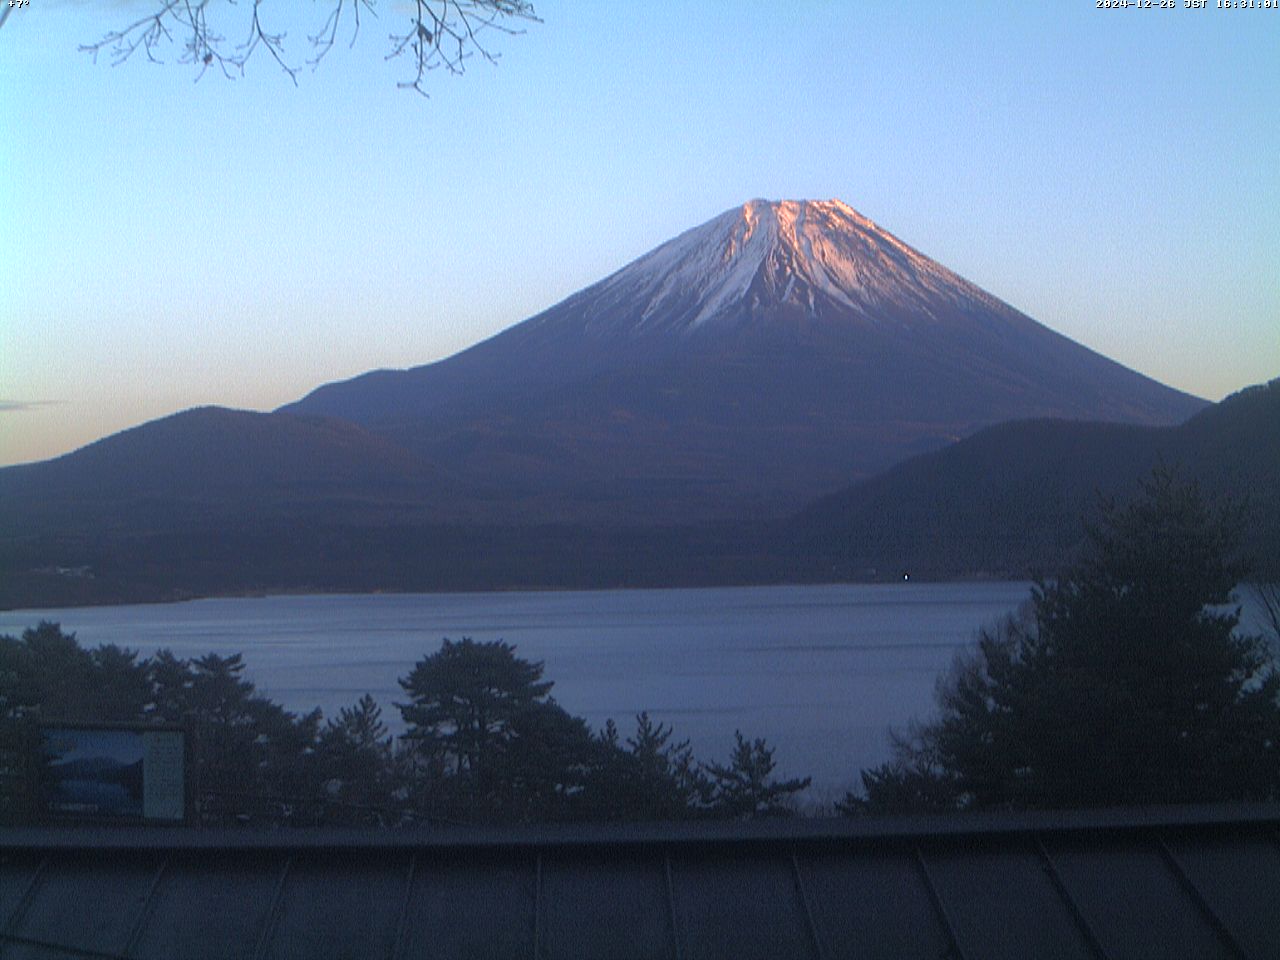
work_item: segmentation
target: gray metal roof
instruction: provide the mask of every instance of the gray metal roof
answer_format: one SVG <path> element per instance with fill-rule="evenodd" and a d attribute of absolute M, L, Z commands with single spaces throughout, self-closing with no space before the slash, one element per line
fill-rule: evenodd
<path fill-rule="evenodd" d="M 825 821 L 558 826 L 500 829 L 359 832 L 30 829 L 0 833 L 0 958 L 18 958 L 418 958 L 783 958 L 1168 958 L 1280 958 L 1280 806 L 1268 805 Z"/>

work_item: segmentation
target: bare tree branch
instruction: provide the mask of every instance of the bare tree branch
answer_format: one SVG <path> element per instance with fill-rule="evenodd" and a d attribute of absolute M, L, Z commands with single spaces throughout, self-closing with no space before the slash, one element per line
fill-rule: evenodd
<path fill-rule="evenodd" d="M 160 63 L 162 51 L 174 44 L 180 47 L 179 63 L 193 65 L 197 81 L 214 66 L 228 79 L 243 75 L 251 57 L 264 49 L 296 86 L 299 67 L 286 52 L 286 33 L 267 26 L 262 17 L 262 0 L 242 4 L 228 0 L 158 0 L 154 11 L 93 43 L 79 46 L 96 60 L 104 50 L 116 66 L 140 52 L 151 62 Z M 488 62 L 497 62 L 497 54 L 484 44 L 486 30 L 511 35 L 524 32 L 509 25 L 516 20 L 538 22 L 530 0 L 415 0 L 406 32 L 389 35 L 390 50 L 385 59 L 407 58 L 412 74 L 397 86 L 426 95 L 424 81 L 430 71 L 442 67 L 451 74 L 463 74 L 466 60 L 477 53 Z M 312 55 L 304 61 L 314 69 L 333 47 L 348 13 L 352 24 L 350 46 L 354 46 L 360 30 L 362 10 L 376 17 L 376 0 L 324 0 L 327 12 L 317 31 L 308 37 Z M 209 7 L 244 8 L 249 22 L 245 41 L 232 45 L 209 22 Z M 0 24 L 8 11 L 0 12 Z"/>
<path fill-rule="evenodd" d="M 361 9 L 363 7 L 372 15 L 377 16 L 373 4 L 374 0 L 337 0 L 319 32 L 309 38 L 315 52 L 313 58 L 307 61 L 313 68 L 318 65 L 334 44 L 343 11 L 350 6 L 352 12 L 353 26 L 350 47 L 354 47 L 359 34 Z"/>
<path fill-rule="evenodd" d="M 537 20 L 532 5 L 524 0 L 415 0 L 415 10 L 408 33 L 390 35 L 392 47 L 387 60 L 406 56 L 414 68 L 414 77 L 397 85 L 404 89 L 412 89 L 423 95 L 427 95 L 422 85 L 429 71 L 442 67 L 449 73 L 460 74 L 465 71 L 465 62 L 475 51 L 490 63 L 496 63 L 497 55 L 484 45 L 479 35 L 489 29 L 511 35 L 523 32 L 505 25 L 505 19 Z"/>
<path fill-rule="evenodd" d="M 297 84 L 296 75 L 299 69 L 288 66 L 282 56 L 282 46 L 284 34 L 269 34 L 264 31 L 259 14 L 261 0 L 253 0 L 252 11 L 252 20 L 249 37 L 241 47 L 240 67 L 243 71 L 243 65 L 260 43 L 270 52 L 278 64 L 289 76 L 295 85 Z"/>

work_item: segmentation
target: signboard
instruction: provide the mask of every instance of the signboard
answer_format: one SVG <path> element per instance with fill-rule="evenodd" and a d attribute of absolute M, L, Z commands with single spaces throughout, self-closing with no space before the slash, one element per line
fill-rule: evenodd
<path fill-rule="evenodd" d="M 41 726 L 41 745 L 37 774 L 41 806 L 46 814 L 61 818 L 124 821 L 182 822 L 186 816 L 185 734 L 181 728 L 138 725 L 47 724 Z"/>

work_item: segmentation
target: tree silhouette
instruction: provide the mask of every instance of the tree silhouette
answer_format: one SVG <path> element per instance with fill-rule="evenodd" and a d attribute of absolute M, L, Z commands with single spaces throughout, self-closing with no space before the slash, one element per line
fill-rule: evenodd
<path fill-rule="evenodd" d="M 706 768 L 712 783 L 711 805 L 713 810 L 731 817 L 746 818 L 762 816 L 784 816 L 792 813 L 790 802 L 795 794 L 807 788 L 812 780 L 808 777 L 779 781 L 772 776 L 776 763 L 773 757 L 774 752 L 763 739 L 747 740 L 739 731 L 735 731 L 736 744 L 729 765 L 708 764 Z"/>
<path fill-rule="evenodd" d="M 865 806 L 884 808 L 900 801 L 942 805 L 1028 807 L 1275 799 L 1280 793 L 1280 675 L 1264 638 L 1239 634 L 1239 608 L 1229 605 L 1248 568 L 1236 551 L 1243 520 L 1237 505 L 1208 503 L 1196 485 L 1183 483 L 1162 467 L 1143 484 L 1141 497 L 1125 505 L 1105 503 L 1100 524 L 1089 530 L 1089 553 L 1057 580 L 1036 586 L 1030 613 L 983 632 L 975 651 L 959 660 L 939 690 L 940 718 L 899 746 L 894 761 L 864 774 Z"/>
<path fill-rule="evenodd" d="M 623 741 L 612 719 L 596 737 L 597 758 L 589 776 L 586 802 L 590 805 L 589 816 L 599 819 L 631 821 L 685 819 L 706 814 L 710 800 L 711 784 L 695 757 L 688 740 L 672 742 L 673 732 L 671 726 L 654 722 L 645 711 L 636 716 L 636 733 Z"/>
<path fill-rule="evenodd" d="M 634 735 L 622 740 L 612 720 L 599 735 L 553 700 L 540 663 L 522 660 L 507 642 L 443 641 L 440 650 L 423 658 L 400 683 L 410 700 L 398 705 L 407 727 L 398 750 L 376 701 L 368 694 L 323 725 L 319 709 L 298 716 L 257 692 L 240 654 L 181 659 L 167 649 L 140 661 L 135 652 L 108 645 L 88 650 L 56 624 L 44 622 L 16 637 L 0 636 L 0 772 L 26 781 L 0 794 L 0 820 L 19 823 L 33 815 L 46 766 L 26 777 L 26 759 L 39 755 L 41 720 L 180 723 L 185 729 L 196 818 L 202 822 L 383 825 L 424 817 L 463 821 L 531 822 L 590 819 L 631 821 L 780 815 L 790 812 L 790 800 L 810 779 L 775 780 L 773 751 L 763 739 L 747 740 L 740 733 L 729 765 L 699 764 L 687 740 L 675 741 L 671 727 L 639 713 Z"/>
<path fill-rule="evenodd" d="M 467 637 L 456 643 L 446 638 L 439 651 L 422 659 L 400 683 L 411 702 L 398 705 L 408 730 L 403 736 L 425 786 L 435 776 L 454 796 L 454 804 L 464 807 L 493 807 L 500 804 L 499 771 L 511 763 L 506 755 L 518 733 L 517 718 L 536 705 L 547 703 L 552 682 L 542 681 L 543 665 L 515 657 L 515 647 L 502 641 L 477 643 Z"/>
<path fill-rule="evenodd" d="M 153 699 L 148 663 L 137 659 L 137 652 L 106 644 L 90 651 L 80 646 L 74 633 L 63 633 L 58 623 L 44 622 L 23 631 L 20 638 L 0 636 L 0 717 L 15 720 L 23 716 L 45 720 L 133 721 L 141 719 Z"/>
<path fill-rule="evenodd" d="M 365 693 L 354 706 L 341 708 L 337 718 L 329 720 L 319 734 L 316 746 L 318 776 L 328 798 L 337 802 L 338 811 L 329 813 L 328 820 L 381 823 L 388 819 L 397 784 L 393 740 L 382 717 L 382 710 L 371 695 Z"/>
<path fill-rule="evenodd" d="M 597 757 L 596 744 L 585 721 L 571 715 L 552 700 L 530 703 L 514 714 L 511 721 L 509 747 L 497 755 L 493 779 L 499 784 L 496 812 L 501 819 L 531 822 L 576 819 L 584 815 L 587 805 L 586 793 Z"/>
<path fill-rule="evenodd" d="M 166 650 L 156 656 L 153 668 L 157 717 L 186 724 L 193 735 L 193 775 L 200 793 L 209 797 L 213 817 L 252 817 L 266 812 L 287 818 L 316 799 L 320 790 L 314 752 L 321 716 L 318 709 L 299 717 L 256 692 L 255 685 L 243 677 L 244 665 L 241 655 L 221 656 L 212 653 L 191 661 L 180 660 Z M 289 809 L 283 811 L 271 809 L 272 801 Z"/>

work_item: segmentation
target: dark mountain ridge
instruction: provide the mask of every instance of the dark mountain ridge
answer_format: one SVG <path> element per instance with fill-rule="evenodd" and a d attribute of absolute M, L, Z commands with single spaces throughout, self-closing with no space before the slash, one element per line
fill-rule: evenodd
<path fill-rule="evenodd" d="M 1249 498 L 1252 509 L 1247 541 L 1262 575 L 1280 579 L 1280 504 L 1273 492 L 1280 483 L 1280 384 L 1280 380 L 1241 392 L 1173 429 L 1044 419 L 999 425 L 820 500 L 790 519 L 676 525 L 492 524 L 433 522 L 425 512 L 355 511 L 350 501 L 317 501 L 313 509 L 233 511 L 214 517 L 189 508 L 160 523 L 78 523 L 37 534 L 0 536 L 0 607 L 132 602 L 269 592 L 336 592 L 649 587 L 863 580 L 992 577 L 1022 578 L 1056 570 L 1083 540 L 1082 520 L 1096 508 L 1098 493 L 1129 497 L 1142 476 L 1163 459 L 1214 492 Z"/>
<path fill-rule="evenodd" d="M 1047 420 L 1013 422 L 991 427 L 946 449 L 908 460 L 875 477 L 818 500 L 794 518 L 791 552 L 797 563 L 813 563 L 812 569 L 834 570 L 840 577 L 890 576 L 909 571 L 921 576 L 1022 576 L 1053 571 L 1082 544 L 1083 519 L 1096 513 L 1100 496 L 1127 498 L 1136 491 L 1139 480 L 1161 464 L 1202 485 L 1211 494 L 1243 502 L 1247 509 L 1246 546 L 1261 570 L 1280 578 L 1280 383 L 1279 379 L 1238 392 L 1173 428 Z"/>
<path fill-rule="evenodd" d="M 53 460 L 0 469 L 0 529 L 8 533 L 70 531 L 126 525 L 135 519 L 143 530 L 153 528 L 162 516 L 179 523 L 189 521 L 191 512 L 228 516 L 297 510 L 314 503 L 348 502 L 417 504 L 458 491 L 430 465 L 387 440 L 348 422 L 317 417 L 200 407 L 131 428 Z"/>

